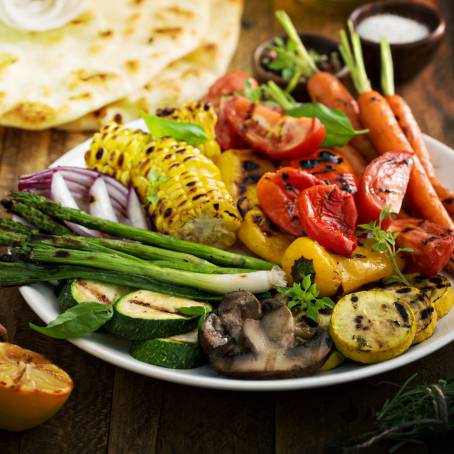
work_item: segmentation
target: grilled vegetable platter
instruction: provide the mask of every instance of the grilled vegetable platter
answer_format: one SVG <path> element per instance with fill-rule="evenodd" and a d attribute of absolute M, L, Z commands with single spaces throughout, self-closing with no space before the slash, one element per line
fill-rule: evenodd
<path fill-rule="evenodd" d="M 364 69 L 358 37 L 353 29 L 341 33 L 341 52 L 360 97 L 356 98 L 331 74 L 319 71 L 284 12 L 277 15 L 289 38 L 299 73 L 306 78 L 312 102 L 301 103 L 271 82 L 260 85 L 245 72 L 230 72 L 215 82 L 202 100 L 159 109 L 152 115 L 144 113 L 140 128 L 111 123 L 96 133 L 84 150 L 84 166 L 58 165 L 20 178 L 18 189 L 2 200 L 2 205 L 14 218 L 0 220 L 0 243 L 8 248 L 0 261 L 0 285 L 9 286 L 52 282 L 60 314 L 46 325 L 29 325 L 40 334 L 71 341 L 95 332 L 107 339 L 114 337 L 126 341 L 131 357 L 140 362 L 171 369 L 193 369 L 207 364 L 219 375 L 240 379 L 292 378 L 328 372 L 346 361 L 367 364 L 389 361 L 433 336 L 439 320 L 448 314 L 454 302 L 454 294 L 448 276 L 454 247 L 453 220 L 454 196 L 438 180 L 421 133 L 407 103 L 394 93 L 391 56 L 386 42 L 382 43 L 383 93 L 372 90 Z"/>

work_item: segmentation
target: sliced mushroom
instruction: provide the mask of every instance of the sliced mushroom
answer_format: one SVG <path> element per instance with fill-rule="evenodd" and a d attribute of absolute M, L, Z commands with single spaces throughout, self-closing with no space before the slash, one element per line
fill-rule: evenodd
<path fill-rule="evenodd" d="M 295 336 L 296 329 L 293 316 L 287 306 L 285 298 L 279 297 L 259 302 L 250 292 L 234 292 L 227 295 L 218 307 L 218 314 L 210 314 L 206 321 L 204 330 L 198 333 L 202 347 L 209 357 L 212 367 L 221 374 L 241 378 L 251 378 L 258 379 L 296 377 L 313 373 L 323 364 L 332 347 L 332 343 L 326 331 L 318 328 L 310 340 L 305 340 Z"/>

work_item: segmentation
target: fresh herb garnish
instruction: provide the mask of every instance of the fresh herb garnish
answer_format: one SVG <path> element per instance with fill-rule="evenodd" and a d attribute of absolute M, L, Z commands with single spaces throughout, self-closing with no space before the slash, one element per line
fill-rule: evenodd
<path fill-rule="evenodd" d="M 72 307 L 61 314 L 54 320 L 44 327 L 36 325 L 32 323 L 29 324 L 30 328 L 38 332 L 47 336 L 59 339 L 67 339 L 79 337 L 88 333 L 94 332 L 112 318 L 113 314 L 113 309 L 111 304 L 104 304 L 87 302 Z"/>
<path fill-rule="evenodd" d="M 145 122 L 148 129 L 151 135 L 156 138 L 167 137 L 171 137 L 178 140 L 184 141 L 189 144 L 195 146 L 204 143 L 207 139 L 207 135 L 204 129 L 200 126 L 196 124 L 188 122 L 181 122 L 174 120 L 165 119 L 156 115 L 152 115 L 141 112 L 141 116 Z"/>
<path fill-rule="evenodd" d="M 288 297 L 289 299 L 288 305 L 289 309 L 298 309 L 301 315 L 305 316 L 318 324 L 319 315 L 319 311 L 325 309 L 330 309 L 334 307 L 334 302 L 328 297 L 318 297 L 319 292 L 315 283 L 312 284 L 311 277 L 312 276 L 306 275 L 301 283 L 294 283 L 291 288 L 279 288 L 278 292 Z"/>
<path fill-rule="evenodd" d="M 396 443 L 388 452 L 395 452 L 404 445 L 420 443 L 432 436 L 440 437 L 442 433 L 450 433 L 454 428 L 454 379 L 441 379 L 437 382 L 429 385 L 422 384 L 409 386 L 418 374 L 414 374 L 405 382 L 391 399 L 387 400 L 380 411 L 376 413 L 376 430 L 365 435 L 359 443 L 351 447 L 357 450 L 371 447 L 385 440 L 390 440 Z"/>
<path fill-rule="evenodd" d="M 195 317 L 199 317 L 198 328 L 199 330 L 203 331 L 204 329 L 205 320 L 212 311 L 212 307 L 209 305 L 205 305 L 201 306 L 197 306 L 181 307 L 176 310 L 183 315 L 187 315 Z"/>
<path fill-rule="evenodd" d="M 404 252 L 413 252 L 413 248 L 397 248 L 396 241 L 399 234 L 398 232 L 392 233 L 382 229 L 382 223 L 390 214 L 390 207 L 387 206 L 382 209 L 379 216 L 378 222 L 372 221 L 367 224 L 360 224 L 358 234 L 362 235 L 366 234 L 367 238 L 372 242 L 372 249 L 375 251 L 380 251 L 386 253 L 390 259 L 395 273 L 385 282 L 387 283 L 402 283 L 410 287 L 410 284 L 399 268 L 397 261 L 398 254 Z"/>
<path fill-rule="evenodd" d="M 306 103 L 286 111 L 287 114 L 294 117 L 307 117 L 318 118 L 325 127 L 326 129 L 326 136 L 321 146 L 328 147 L 335 147 L 342 146 L 348 143 L 354 136 L 368 133 L 368 129 L 359 130 L 355 130 L 346 114 L 338 109 L 331 109 L 320 103 Z"/>
<path fill-rule="evenodd" d="M 151 169 L 148 174 L 148 179 L 150 183 L 150 187 L 147 194 L 145 198 L 146 202 L 150 203 L 152 205 L 156 205 L 159 200 L 158 194 L 159 186 L 167 181 L 168 177 L 164 175 L 159 175 L 156 169 Z"/>

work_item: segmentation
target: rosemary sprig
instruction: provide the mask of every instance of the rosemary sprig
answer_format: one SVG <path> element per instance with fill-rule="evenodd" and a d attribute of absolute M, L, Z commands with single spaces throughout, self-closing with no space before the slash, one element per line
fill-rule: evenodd
<path fill-rule="evenodd" d="M 315 283 L 312 283 L 310 275 L 306 275 L 301 283 L 294 283 L 291 288 L 279 288 L 278 292 L 289 297 L 288 305 L 289 309 L 298 309 L 301 315 L 306 317 L 317 323 L 319 318 L 319 311 L 325 309 L 330 309 L 334 307 L 334 302 L 328 297 L 318 298 L 319 292 Z"/>
<path fill-rule="evenodd" d="M 372 243 L 372 249 L 375 251 L 380 251 L 386 253 L 390 259 L 395 273 L 385 283 L 402 283 L 408 286 L 411 286 L 409 282 L 401 271 L 397 262 L 398 254 L 404 252 L 413 252 L 413 248 L 397 248 L 396 240 L 399 234 L 398 232 L 392 233 L 387 231 L 382 228 L 382 223 L 390 214 L 390 207 L 383 207 L 379 216 L 378 222 L 372 221 L 367 224 L 360 224 L 358 234 L 363 235 L 365 234 Z"/>
<path fill-rule="evenodd" d="M 396 442 L 391 451 L 391 453 L 408 443 L 420 443 L 427 437 L 434 434 L 447 433 L 454 430 L 454 379 L 441 379 L 437 382 L 429 385 L 422 385 L 410 386 L 417 374 L 413 374 L 401 387 L 394 397 L 386 401 L 381 410 L 376 413 L 376 430 L 366 435 L 361 442 L 352 447 L 357 449 L 370 447 L 384 440 L 390 440 Z"/>

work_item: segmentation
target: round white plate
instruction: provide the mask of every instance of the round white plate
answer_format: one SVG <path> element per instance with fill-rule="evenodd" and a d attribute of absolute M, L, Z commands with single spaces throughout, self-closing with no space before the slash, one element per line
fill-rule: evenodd
<path fill-rule="evenodd" d="M 310 377 L 276 380 L 236 380 L 219 376 L 208 366 L 187 370 L 173 370 L 140 362 L 131 357 L 128 352 L 129 342 L 114 337 L 106 333 L 95 333 L 70 341 L 83 350 L 105 361 L 140 374 L 182 384 L 210 388 L 252 391 L 274 391 L 320 387 L 352 381 L 379 374 L 413 362 L 441 348 L 454 340 L 454 310 L 439 322 L 435 334 L 423 343 L 412 347 L 400 356 L 385 362 L 371 365 L 362 365 L 348 361 L 340 367 L 328 372 L 322 372 Z M 57 300 L 51 286 L 42 284 L 21 287 L 20 292 L 33 311 L 46 323 L 57 317 L 58 313 Z M 454 166 L 454 150 L 432 138 L 426 137 L 438 176 L 449 188 L 454 189 L 454 184 L 451 173 Z M 51 165 L 85 166 L 83 156 L 91 141 L 86 141 L 64 155 Z M 127 125 L 136 128 L 144 128 L 143 122 L 139 120 Z"/>

